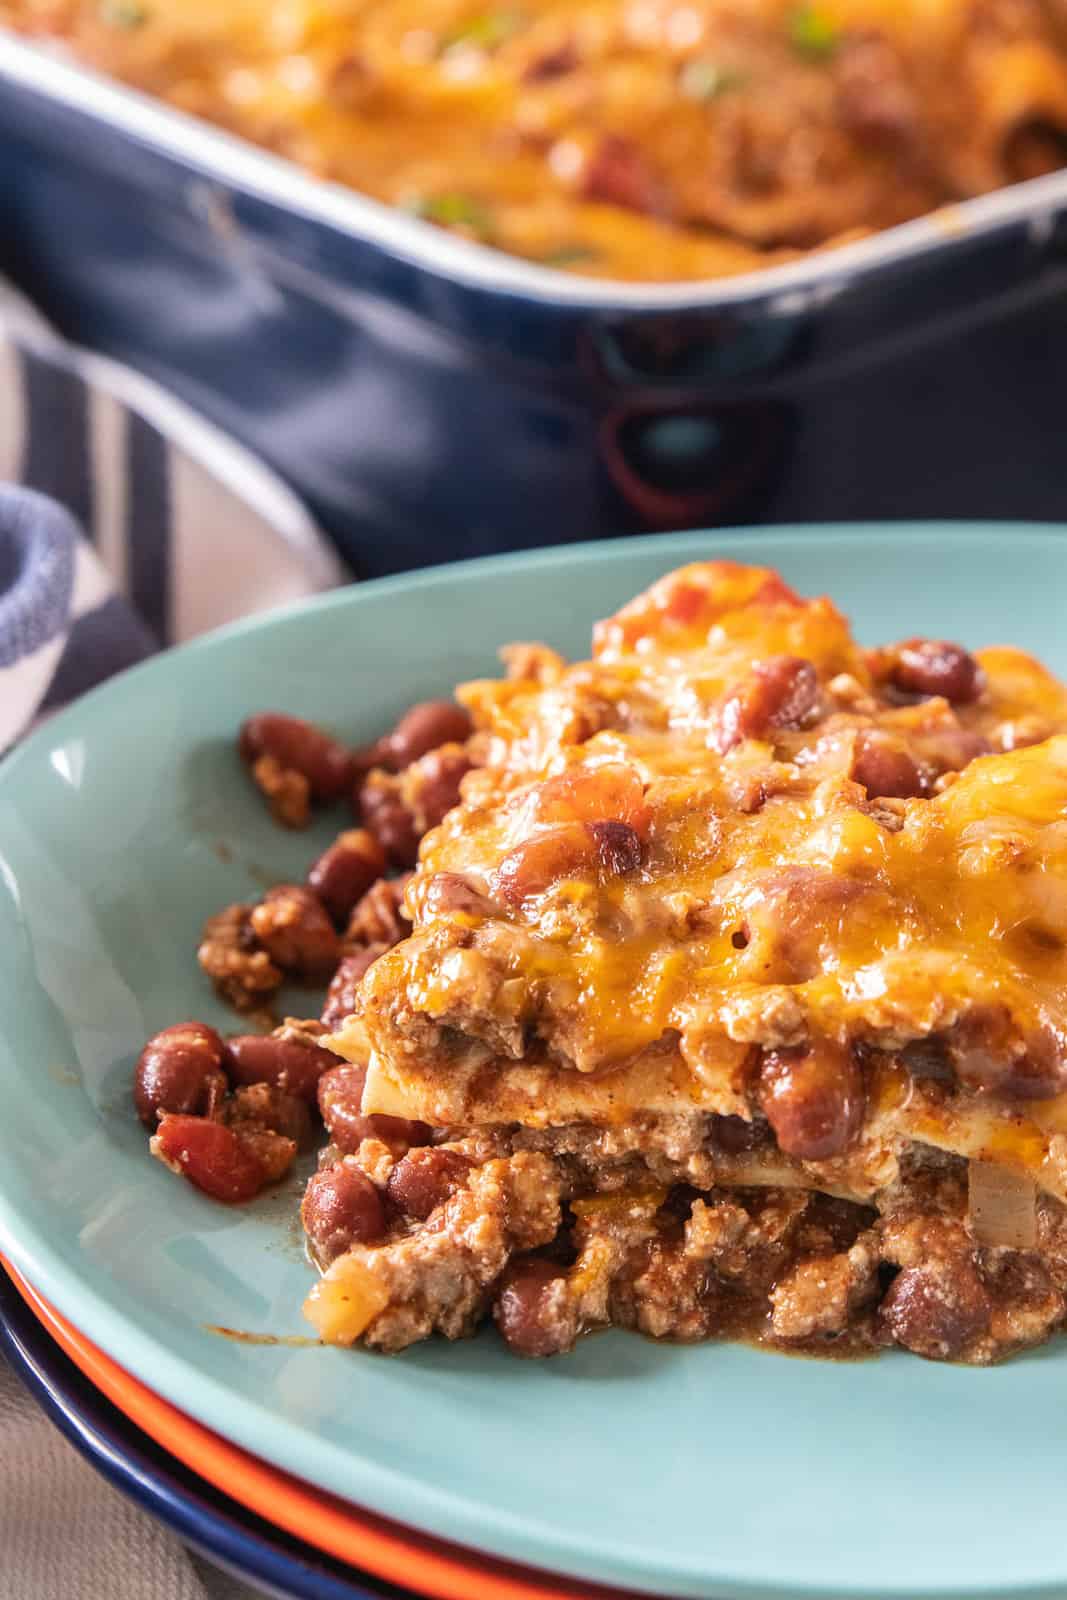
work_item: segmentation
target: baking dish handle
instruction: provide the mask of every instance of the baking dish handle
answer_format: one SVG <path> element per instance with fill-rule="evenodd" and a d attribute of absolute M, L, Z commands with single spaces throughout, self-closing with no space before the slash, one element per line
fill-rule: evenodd
<path fill-rule="evenodd" d="M 624 403 L 609 409 L 600 421 L 598 436 L 601 458 L 613 486 L 645 527 L 666 529 L 714 524 L 753 513 L 755 496 L 764 498 L 776 485 L 790 430 L 791 408 L 775 403 L 712 405 Z"/>

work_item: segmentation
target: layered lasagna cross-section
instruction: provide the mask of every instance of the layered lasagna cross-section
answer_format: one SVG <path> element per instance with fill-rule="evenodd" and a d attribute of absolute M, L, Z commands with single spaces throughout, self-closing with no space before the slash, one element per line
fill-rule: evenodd
<path fill-rule="evenodd" d="M 999 647 L 976 652 L 929 637 L 862 650 L 830 599 L 803 600 L 770 570 L 713 561 L 673 572 L 595 629 L 592 659 L 571 666 L 545 646 L 511 646 L 502 680 L 469 683 L 458 692 L 475 724 L 461 802 L 426 837 L 405 897 L 413 931 L 367 969 L 351 1014 L 326 1044 L 366 1072 L 361 1110 L 381 1132 L 346 1158 L 400 1203 L 391 1232 L 378 1242 L 333 1250 L 307 1310 L 326 1338 L 394 1351 L 436 1331 L 464 1336 L 489 1316 L 520 1354 L 562 1353 L 584 1333 L 613 1324 L 680 1341 L 736 1336 L 783 1348 L 853 1354 L 894 1342 L 924 1356 L 983 1363 L 1043 1339 L 1065 1319 L 1067 1264 L 1067 693 L 1024 651 Z M 387 1137 L 389 1117 L 426 1124 L 426 1142 L 398 1158 Z"/>

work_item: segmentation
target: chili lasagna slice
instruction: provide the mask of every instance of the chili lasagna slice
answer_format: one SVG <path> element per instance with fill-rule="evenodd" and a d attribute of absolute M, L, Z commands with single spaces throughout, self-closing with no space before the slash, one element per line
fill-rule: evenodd
<path fill-rule="evenodd" d="M 460 689 L 476 727 L 461 802 L 426 838 L 406 896 L 412 934 L 371 964 L 331 1049 L 366 1069 L 362 1112 L 428 1123 L 431 1142 L 397 1162 L 386 1141 L 366 1139 L 354 1161 L 389 1193 L 418 1195 L 386 1241 L 339 1251 L 307 1309 L 325 1338 L 395 1350 L 434 1331 L 465 1335 L 490 1313 L 520 1354 L 555 1354 L 587 1330 L 612 1324 L 679 1339 L 740 1336 L 783 1347 L 853 1352 L 894 1341 L 923 1355 L 983 1363 L 1043 1338 L 1064 1319 L 1067 1288 L 1067 1054 L 1064 1041 L 1067 901 L 1067 691 L 1025 652 L 918 639 L 864 651 L 830 599 L 803 600 L 771 570 L 712 561 L 673 572 L 595 629 L 592 659 L 570 666 L 545 646 L 510 646 L 505 677 Z"/>

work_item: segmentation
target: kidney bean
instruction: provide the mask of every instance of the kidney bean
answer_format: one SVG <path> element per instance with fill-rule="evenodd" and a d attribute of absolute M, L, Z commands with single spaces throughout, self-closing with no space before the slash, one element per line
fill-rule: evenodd
<path fill-rule="evenodd" d="M 865 141 L 891 151 L 914 148 L 922 132 L 922 113 L 898 52 L 888 40 L 875 31 L 844 37 L 832 60 L 836 108 L 842 125 Z"/>
<path fill-rule="evenodd" d="M 390 947 L 405 938 L 411 932 L 411 922 L 402 909 L 407 885 L 411 875 L 395 879 L 379 879 L 363 897 L 354 910 L 345 935 L 347 941 Z"/>
<path fill-rule="evenodd" d="M 946 1042 L 957 1079 L 968 1089 L 994 1093 L 1014 1100 L 1036 1100 L 1053 1098 L 1067 1089 L 1067 1052 L 1062 1041 L 1049 1029 L 1036 1029 L 1021 1039 L 1006 1007 L 990 1006 L 977 1007 L 956 1025 Z"/>
<path fill-rule="evenodd" d="M 322 904 L 312 890 L 302 885 L 279 885 L 267 891 L 262 901 L 252 909 L 249 920 L 252 931 L 273 962 L 286 971 L 307 979 L 321 979 L 333 971 L 340 957 L 340 944 L 337 933 Z"/>
<path fill-rule="evenodd" d="M 528 838 L 505 854 L 493 876 L 493 893 L 511 907 L 518 907 L 526 900 L 543 892 L 560 879 L 588 871 L 596 859 L 597 847 L 592 835 L 583 824 L 569 824 L 552 828 Z"/>
<path fill-rule="evenodd" d="M 587 824 L 595 845 L 597 861 L 602 874 L 607 877 L 620 876 L 640 869 L 642 857 L 642 847 L 640 838 L 634 828 L 623 822 L 615 821 L 601 821 Z"/>
<path fill-rule="evenodd" d="M 370 772 L 377 768 L 390 772 L 394 771 L 394 763 L 387 735 L 371 743 L 354 749 L 351 754 L 352 775 L 353 783 L 350 797 L 353 811 L 358 818 L 360 812 L 360 798 L 362 786 Z"/>
<path fill-rule="evenodd" d="M 353 1162 L 340 1162 L 313 1175 L 307 1184 L 301 1206 L 302 1223 L 318 1262 L 325 1267 L 357 1243 L 368 1244 L 380 1238 L 385 1229 L 385 1214 L 381 1197 L 371 1180 Z"/>
<path fill-rule="evenodd" d="M 773 1128 L 780 1150 L 802 1160 L 822 1160 L 842 1153 L 849 1146 L 862 1118 L 864 1097 L 861 1073 L 851 1051 L 825 1040 L 797 1050 L 772 1050 L 765 1053 L 760 1071 L 759 1094 L 761 1108 Z"/>
<path fill-rule="evenodd" d="M 953 1079 L 953 1069 L 950 1053 L 944 1041 L 937 1035 L 909 1042 L 900 1052 L 900 1060 L 912 1077 L 950 1084 Z"/>
<path fill-rule="evenodd" d="M 351 760 L 349 751 L 335 739 L 305 720 L 277 712 L 262 712 L 247 719 L 240 732 L 239 747 L 242 758 L 249 766 L 264 755 L 273 757 L 282 768 L 295 770 L 308 780 L 313 798 L 323 801 L 335 800 L 346 791 L 351 781 Z"/>
<path fill-rule="evenodd" d="M 555 1288 L 565 1275 L 557 1265 L 544 1259 L 534 1258 L 513 1262 L 506 1271 L 493 1311 L 498 1329 L 513 1351 L 526 1357 L 545 1357 L 560 1353 L 573 1345 L 576 1330 L 573 1315 L 568 1315 L 569 1307 L 561 1308 Z"/>
<path fill-rule="evenodd" d="M 439 825 L 448 812 L 459 803 L 461 780 L 473 767 L 462 746 L 450 745 L 432 751 L 408 768 L 404 776 L 405 800 L 412 812 L 415 831 L 420 835 Z"/>
<path fill-rule="evenodd" d="M 490 917 L 498 914 L 499 909 L 485 893 L 476 887 L 462 874 L 451 872 L 444 872 L 436 874 L 426 882 L 421 895 L 421 913 L 426 920 L 458 913 L 478 917 Z"/>
<path fill-rule="evenodd" d="M 768 723 L 779 728 L 798 728 L 816 706 L 819 688 L 814 665 L 808 659 L 786 656 L 775 656 L 755 664 L 754 674 L 761 684 L 764 714 Z"/>
<path fill-rule="evenodd" d="M 608 203 L 646 214 L 654 214 L 662 209 L 663 199 L 658 182 L 637 145 L 625 137 L 613 134 L 604 134 L 588 160 L 581 181 L 581 193 L 584 198 Z"/>
<path fill-rule="evenodd" d="M 493 893 L 513 908 L 544 891 L 562 878 L 595 873 L 602 879 L 636 870 L 641 860 L 641 843 L 633 829 L 622 823 L 572 824 L 550 828 L 536 834 L 516 846 L 503 857 L 493 876 Z"/>
<path fill-rule="evenodd" d="M 369 945 L 344 957 L 339 965 L 329 986 L 320 1019 L 324 1027 L 332 1031 L 339 1027 L 354 1010 L 359 984 L 368 967 L 390 947 L 385 943 Z M 336 1057 L 331 1063 L 336 1066 Z"/>
<path fill-rule="evenodd" d="M 576 767 L 545 781 L 533 790 L 524 808 L 531 822 L 550 824 L 578 822 L 620 821 L 641 832 L 647 827 L 648 816 L 643 783 L 637 769 L 625 763 L 608 763 L 598 767 Z"/>
<path fill-rule="evenodd" d="M 867 790 L 869 798 L 906 798 L 922 796 L 928 791 L 921 768 L 902 741 L 881 730 L 861 730 L 856 739 L 851 770 L 851 778 Z"/>
<path fill-rule="evenodd" d="M 539 83 L 549 81 L 567 74 L 580 64 L 580 58 L 575 44 L 568 40 L 544 51 L 530 60 L 521 73 L 521 82 L 526 83 Z"/>
<path fill-rule="evenodd" d="M 752 890 L 746 897 L 746 911 L 738 947 L 747 950 L 746 964 L 757 963 L 762 977 L 770 963 L 777 982 L 806 982 L 822 970 L 824 946 L 837 936 L 864 897 L 874 892 L 871 882 L 817 866 L 796 864 L 754 872 Z"/>
<path fill-rule="evenodd" d="M 270 1035 L 240 1035 L 227 1040 L 223 1056 L 223 1065 L 232 1084 L 268 1084 L 308 1102 L 316 1101 L 318 1082 L 323 1072 L 337 1066 L 339 1057 L 309 1041 L 305 1043 L 291 1038 L 280 1038 Z"/>
<path fill-rule="evenodd" d="M 263 1186 L 264 1174 L 260 1164 L 246 1148 L 233 1130 L 219 1122 L 196 1116 L 168 1114 L 162 1118 L 152 1142 L 152 1151 L 169 1165 L 176 1168 L 197 1187 L 215 1199 L 229 1203 L 250 1200 Z"/>
<path fill-rule="evenodd" d="M 459 1152 L 430 1146 L 411 1149 L 395 1166 L 388 1179 L 387 1194 L 397 1209 L 407 1216 L 423 1221 L 465 1183 L 473 1164 Z"/>
<path fill-rule="evenodd" d="M 367 829 L 350 829 L 341 833 L 330 847 L 319 856 L 308 871 L 307 881 L 338 926 L 344 926 L 357 902 L 386 869 L 385 854 L 377 840 Z"/>
<path fill-rule="evenodd" d="M 983 678 L 977 662 L 963 647 L 949 641 L 913 638 L 901 642 L 892 649 L 889 679 L 898 690 L 921 697 L 941 696 L 954 704 L 971 703 L 978 698 L 983 686 Z"/>
<path fill-rule="evenodd" d="M 1011 1061 L 1010 1070 L 1000 1091 L 1008 1098 L 1018 1100 L 1037 1100 L 1054 1098 L 1067 1090 L 1067 1057 L 1062 1046 L 1043 1036 L 1033 1036 L 1029 1042 L 1029 1048 Z"/>
<path fill-rule="evenodd" d="M 712 1119 L 712 1135 L 717 1146 L 726 1154 L 740 1154 L 754 1149 L 764 1142 L 767 1134 L 766 1123 L 761 1119 L 749 1121 L 739 1116 L 715 1114 Z"/>
<path fill-rule="evenodd" d="M 973 729 L 946 726 L 923 737 L 923 755 L 930 761 L 935 764 L 939 772 L 956 772 L 964 770 L 972 761 L 992 752 L 993 746 L 985 736 Z"/>
<path fill-rule="evenodd" d="M 386 741 L 394 769 L 400 770 L 442 745 L 450 743 L 462 743 L 470 737 L 472 730 L 471 716 L 464 708 L 451 701 L 438 700 L 418 703 L 410 708 L 400 719 Z"/>
<path fill-rule="evenodd" d="M 389 861 L 399 867 L 413 867 L 418 857 L 419 834 L 414 813 L 401 795 L 400 780 L 383 773 L 372 772 L 360 792 L 360 809 L 366 826 Z"/>
<path fill-rule="evenodd" d="M 947 1052 L 955 1078 L 971 1090 L 1000 1093 L 1003 1089 L 1011 1068 L 1012 1031 L 1009 1016 L 999 1007 L 987 1006 L 978 1008 L 958 1024 L 946 1041 Z"/>
<path fill-rule="evenodd" d="M 882 1333 L 913 1352 L 930 1359 L 957 1360 L 972 1341 L 988 1330 L 991 1312 L 990 1300 L 974 1269 L 963 1260 L 955 1257 L 949 1265 L 939 1263 L 902 1270 L 892 1282 L 878 1309 L 878 1324 Z"/>
<path fill-rule="evenodd" d="M 329 1129 L 333 1104 L 344 1108 L 353 1115 L 359 1115 L 367 1071 L 366 1067 L 357 1063 L 335 1062 L 328 1075 L 321 1076 L 316 1090 L 320 1114 Z"/>
<path fill-rule="evenodd" d="M 356 1153 L 363 1139 L 375 1138 L 392 1147 L 410 1147 L 429 1143 L 432 1131 L 425 1123 L 380 1114 L 364 1115 L 361 1108 L 366 1068 L 353 1064 L 343 1064 L 332 1068 L 320 1078 L 318 1088 L 318 1103 L 321 1116 L 333 1143 L 345 1153 Z"/>
<path fill-rule="evenodd" d="M 727 753 L 746 738 L 759 738 L 771 728 L 788 729 L 800 727 L 817 705 L 820 685 L 813 664 L 805 658 L 779 655 L 757 662 L 748 678 L 728 692 L 721 700 L 713 717 L 708 739 L 709 745 L 721 754 Z"/>
<path fill-rule="evenodd" d="M 150 1038 L 140 1053 L 135 1067 L 133 1093 L 136 1108 L 141 1121 L 154 1130 L 160 1116 L 166 1113 L 185 1114 L 210 1114 L 226 1089 L 220 1071 L 224 1050 L 222 1039 L 214 1029 L 198 1021 L 188 1021 L 171 1026 Z"/>

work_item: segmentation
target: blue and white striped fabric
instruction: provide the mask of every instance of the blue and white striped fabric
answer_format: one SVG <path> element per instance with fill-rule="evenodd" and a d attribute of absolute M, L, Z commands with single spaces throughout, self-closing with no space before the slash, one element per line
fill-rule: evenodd
<path fill-rule="evenodd" d="M 22 486 L 0 493 L 0 751 L 44 713 L 154 650 L 251 613 L 331 587 L 349 576 L 301 503 L 265 465 L 167 393 L 133 372 L 62 343 L 23 300 L 0 285 L 0 483 Z"/>

